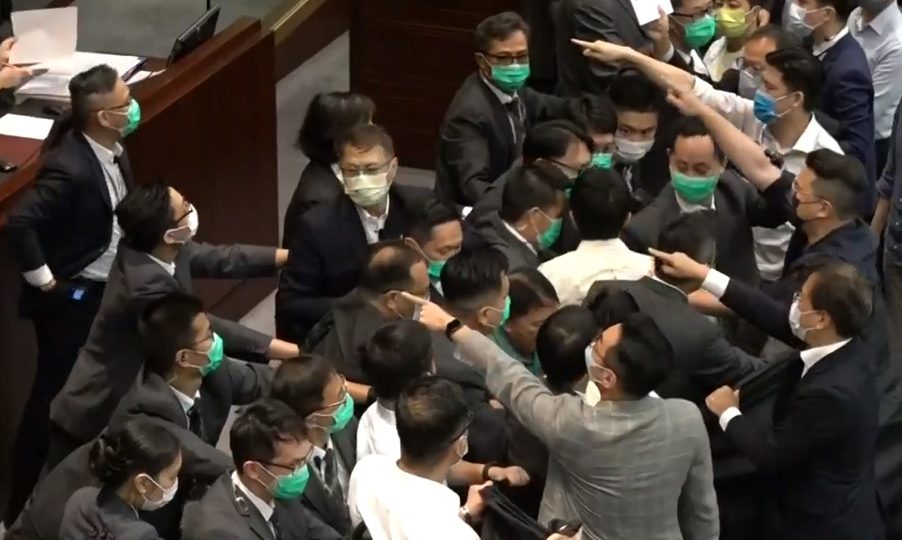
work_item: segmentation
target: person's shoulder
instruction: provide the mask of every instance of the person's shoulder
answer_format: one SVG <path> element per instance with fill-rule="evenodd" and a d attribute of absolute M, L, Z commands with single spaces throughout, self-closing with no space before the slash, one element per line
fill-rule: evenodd
<path fill-rule="evenodd" d="M 660 400 L 662 407 L 668 412 L 668 416 L 674 418 L 678 424 L 693 424 L 697 422 L 702 422 L 702 418 L 701 413 L 697 405 L 687 400 L 680 398 L 668 398 Z"/>

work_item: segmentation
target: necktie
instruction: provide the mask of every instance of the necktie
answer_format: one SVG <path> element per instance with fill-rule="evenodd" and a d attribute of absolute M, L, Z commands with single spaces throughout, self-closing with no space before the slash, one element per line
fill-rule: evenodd
<path fill-rule="evenodd" d="M 796 389 L 800 380 L 804 365 L 800 356 L 797 355 L 794 359 L 790 360 L 785 373 L 784 378 L 777 394 L 774 406 L 774 417 L 776 421 L 786 416 L 789 400 Z"/>
<path fill-rule="evenodd" d="M 341 496 L 341 487 L 339 482 L 335 452 L 333 448 L 327 449 L 323 458 L 323 479 L 328 491 L 334 495 Z"/>
<path fill-rule="evenodd" d="M 270 518 L 269 522 L 272 528 L 275 540 L 282 540 L 283 537 L 281 532 L 278 518 L 276 513 L 274 511 Z"/>
<path fill-rule="evenodd" d="M 512 101 L 505 105 L 512 122 L 514 128 L 515 146 L 517 149 L 517 154 L 519 155 L 525 133 L 525 116 L 522 102 L 518 97 L 514 97 Z"/>
<path fill-rule="evenodd" d="M 195 399 L 194 404 L 187 412 L 188 422 L 188 430 L 198 437 L 206 442 L 205 432 L 201 415 L 201 398 L 199 397 Z"/>

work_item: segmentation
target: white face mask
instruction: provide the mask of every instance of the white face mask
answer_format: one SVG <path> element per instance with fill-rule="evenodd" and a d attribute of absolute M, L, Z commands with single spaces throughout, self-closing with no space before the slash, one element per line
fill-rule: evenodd
<path fill-rule="evenodd" d="M 391 185 L 388 179 L 389 174 L 392 168 L 383 173 L 373 174 L 361 174 L 351 177 L 342 177 L 341 181 L 345 192 L 348 196 L 356 205 L 366 208 L 382 205 L 386 199 Z"/>
<path fill-rule="evenodd" d="M 164 235 L 164 239 L 168 239 L 173 243 L 184 244 L 191 240 L 197 233 L 199 226 L 199 216 L 196 208 L 190 205 L 190 210 L 187 216 L 187 225 L 167 230 Z"/>
<path fill-rule="evenodd" d="M 141 494 L 143 500 L 140 505 L 140 509 L 146 511 L 153 511 L 161 508 L 173 500 L 178 490 L 178 478 L 168 490 L 164 488 L 148 475 L 144 475 L 161 491 L 162 495 L 159 500 L 153 501 L 147 499 L 144 493 Z"/>
<path fill-rule="evenodd" d="M 634 163 L 642 159 L 654 145 L 654 139 L 642 141 L 633 141 L 620 136 L 615 136 L 616 152 L 619 161 L 626 163 Z"/>
<path fill-rule="evenodd" d="M 810 13 L 793 1 L 789 10 L 789 19 L 786 23 L 786 29 L 798 37 L 803 38 L 811 34 L 814 29 L 821 24 L 811 25 L 805 21 L 805 16 Z M 811 11 L 820 11 L 818 9 Z"/>
<path fill-rule="evenodd" d="M 740 96 L 750 100 L 754 99 L 756 91 L 761 85 L 761 75 L 754 75 L 746 69 L 740 70 L 738 86 L 738 93 Z"/>
<path fill-rule="evenodd" d="M 804 341 L 809 329 L 803 327 L 800 320 L 802 315 L 815 312 L 817 310 L 803 311 L 800 310 L 799 302 L 799 298 L 795 297 L 791 305 L 788 317 L 788 323 L 793 334 L 800 340 Z"/>

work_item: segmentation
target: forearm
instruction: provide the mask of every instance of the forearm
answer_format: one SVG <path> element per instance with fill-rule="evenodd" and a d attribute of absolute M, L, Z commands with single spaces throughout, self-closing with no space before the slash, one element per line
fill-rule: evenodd
<path fill-rule="evenodd" d="M 890 207 L 890 203 L 887 198 L 881 197 L 878 201 L 874 215 L 871 222 L 871 229 L 878 238 L 882 235 L 887 223 Z"/>
<path fill-rule="evenodd" d="M 709 292 L 702 290 L 697 290 L 689 295 L 689 301 L 691 306 L 701 313 L 707 315 L 723 317 L 730 317 L 734 316 L 733 311 L 722 303 L 719 299 Z"/>
<path fill-rule="evenodd" d="M 281 340 L 277 338 L 273 338 L 269 345 L 268 352 L 268 357 L 272 359 L 281 360 L 285 360 L 295 358 L 299 356 L 300 350 L 298 345 Z"/>
<path fill-rule="evenodd" d="M 450 468 L 447 478 L 448 484 L 455 486 L 467 486 L 479 484 L 483 482 L 482 476 L 482 472 L 484 465 L 467 461 L 461 461 Z"/>
<path fill-rule="evenodd" d="M 654 82 L 666 90 L 673 87 L 681 89 L 689 88 L 693 85 L 694 77 L 693 75 L 679 68 L 661 61 L 635 50 L 631 50 L 627 55 L 625 60 L 634 66 Z"/>
<path fill-rule="evenodd" d="M 709 106 L 704 106 L 698 116 L 708 128 L 720 148 L 726 156 L 759 191 L 763 191 L 777 180 L 780 176 L 780 169 L 773 165 L 759 144 L 747 136 L 726 118 Z"/>
<path fill-rule="evenodd" d="M 346 381 L 348 391 L 355 403 L 362 404 L 368 403 L 368 399 L 371 386 L 366 384 L 349 381 Z"/>

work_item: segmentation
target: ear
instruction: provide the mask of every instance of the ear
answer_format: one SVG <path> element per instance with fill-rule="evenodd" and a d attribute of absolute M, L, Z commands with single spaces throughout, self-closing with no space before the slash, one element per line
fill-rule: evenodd
<path fill-rule="evenodd" d="M 147 480 L 142 472 L 134 477 L 133 482 L 135 488 L 138 493 L 142 494 L 146 494 L 149 489 Z"/>
<path fill-rule="evenodd" d="M 404 237 L 403 240 L 406 245 L 418 251 L 419 253 L 420 249 L 419 246 L 415 240 L 413 238 L 409 237 Z"/>
<path fill-rule="evenodd" d="M 392 184 L 395 179 L 397 175 L 398 167 L 398 160 L 397 156 L 392 158 L 390 167 L 388 172 L 387 179 L 388 184 Z"/>

